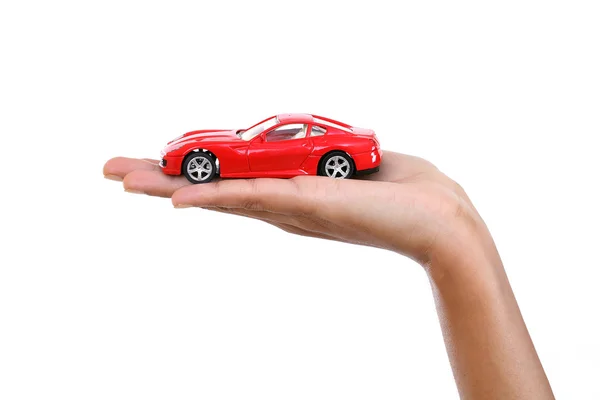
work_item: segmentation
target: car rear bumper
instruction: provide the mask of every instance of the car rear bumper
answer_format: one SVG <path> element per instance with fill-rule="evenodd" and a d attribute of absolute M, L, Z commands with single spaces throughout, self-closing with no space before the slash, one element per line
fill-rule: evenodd
<path fill-rule="evenodd" d="M 373 169 L 378 168 L 381 162 L 382 152 L 380 149 L 373 148 L 371 151 L 352 155 L 355 165 L 357 173 L 358 174 L 362 171 L 374 170 L 371 172 L 377 172 Z"/>
<path fill-rule="evenodd" d="M 373 168 L 362 170 L 357 170 L 355 173 L 356 176 L 361 176 L 371 174 L 379 171 L 380 169 L 380 167 L 378 166 Z"/>

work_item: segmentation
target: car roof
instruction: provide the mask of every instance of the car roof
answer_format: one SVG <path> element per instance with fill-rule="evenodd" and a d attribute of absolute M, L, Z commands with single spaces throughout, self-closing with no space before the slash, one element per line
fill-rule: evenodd
<path fill-rule="evenodd" d="M 309 114 L 291 113 L 289 114 L 281 114 L 277 115 L 277 119 L 282 123 L 296 122 L 299 123 L 312 123 L 313 121 L 313 116 Z"/>
<path fill-rule="evenodd" d="M 352 126 L 338 121 L 323 117 L 315 115 L 298 113 L 290 113 L 286 114 L 280 114 L 276 116 L 280 124 L 293 123 L 300 123 L 309 124 L 309 123 L 336 128 L 337 129 L 348 133 L 352 133 Z"/>

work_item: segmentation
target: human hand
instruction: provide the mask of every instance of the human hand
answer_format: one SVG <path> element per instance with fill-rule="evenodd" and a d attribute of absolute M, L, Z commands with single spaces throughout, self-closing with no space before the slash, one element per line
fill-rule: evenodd
<path fill-rule="evenodd" d="M 489 244 L 487 229 L 462 188 L 427 161 L 416 157 L 385 151 L 379 172 L 361 179 L 338 180 L 325 177 L 301 176 L 290 179 L 240 179 L 220 180 L 212 183 L 192 185 L 184 178 L 164 175 L 156 160 L 115 157 L 105 164 L 104 175 L 122 181 L 126 191 L 171 198 L 175 207 L 199 207 L 262 220 L 290 233 L 388 249 L 408 256 L 430 267 L 434 261 L 454 257 L 466 242 L 473 246 L 473 240 Z"/>
<path fill-rule="evenodd" d="M 462 398 L 529 398 L 552 399 L 553 395 L 522 318 L 493 241 L 485 225 L 462 188 L 427 161 L 419 158 L 385 151 L 379 172 L 363 179 L 339 180 L 325 177 L 303 176 L 287 179 L 220 180 L 212 183 L 192 185 L 183 177 L 174 177 L 163 174 L 156 160 L 115 158 L 105 164 L 104 173 L 107 178 L 121 180 L 127 191 L 172 198 L 174 207 L 199 207 L 262 220 L 291 233 L 388 249 L 413 258 L 424 266 L 429 275 L 450 360 Z"/>

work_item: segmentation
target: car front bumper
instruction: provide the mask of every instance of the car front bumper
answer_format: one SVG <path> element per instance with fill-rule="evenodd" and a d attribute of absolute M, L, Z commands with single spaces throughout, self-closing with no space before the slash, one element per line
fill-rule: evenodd
<path fill-rule="evenodd" d="M 163 155 L 162 159 L 160 160 L 159 165 L 164 173 L 168 175 L 181 175 L 181 165 L 183 161 L 183 156 L 171 156 L 167 155 Z"/>

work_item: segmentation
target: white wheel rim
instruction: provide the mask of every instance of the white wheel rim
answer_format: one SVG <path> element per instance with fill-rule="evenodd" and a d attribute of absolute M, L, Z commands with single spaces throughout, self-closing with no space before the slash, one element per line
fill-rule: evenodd
<path fill-rule="evenodd" d="M 188 163 L 187 168 L 188 175 L 195 181 L 202 182 L 206 180 L 211 176 L 213 169 L 212 163 L 204 156 L 196 156 Z"/>
<path fill-rule="evenodd" d="M 349 161 L 345 158 L 341 156 L 333 156 L 326 162 L 325 167 L 325 171 L 327 176 L 333 178 L 339 179 L 343 179 L 348 177 L 350 173 L 350 165 Z"/>

